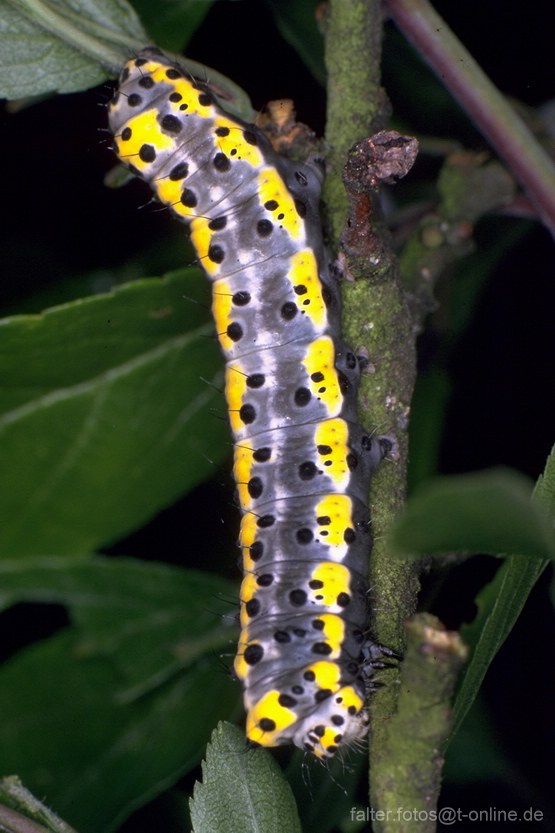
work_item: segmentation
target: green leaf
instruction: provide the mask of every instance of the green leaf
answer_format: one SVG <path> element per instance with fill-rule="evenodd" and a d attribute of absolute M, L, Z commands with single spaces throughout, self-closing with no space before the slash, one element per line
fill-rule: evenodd
<path fill-rule="evenodd" d="M 531 484 L 523 476 L 507 469 L 496 469 L 467 475 L 438 478 L 419 489 L 409 501 L 406 510 L 392 530 L 390 540 L 392 550 L 401 556 L 451 552 L 484 553 L 499 555 L 515 555 L 548 558 L 555 558 L 555 537 L 551 519 L 539 504 L 531 501 Z"/>
<path fill-rule="evenodd" d="M 170 275 L 163 280 L 145 279 L 123 286 L 111 293 L 65 304 L 40 315 L 20 316 L 0 322 L 0 374 L 5 384 L 0 396 L 0 445 L 4 451 L 0 476 L 0 551 L 5 558 L 37 554 L 75 554 L 97 549 L 136 528 L 207 476 L 228 450 L 226 421 L 211 413 L 212 408 L 224 413 L 225 406 L 219 392 L 221 359 L 212 337 L 212 324 L 206 324 L 209 289 L 205 280 L 191 270 Z"/>
<path fill-rule="evenodd" d="M 229 599 L 235 599 L 237 592 L 233 585 L 209 574 L 125 558 L 68 558 L 45 557 L 0 562 L 0 611 L 22 601 L 63 604 L 68 608 L 72 622 L 80 629 L 75 645 L 80 657 L 109 656 L 117 663 L 120 679 L 118 701 L 130 701 L 155 688 L 185 667 L 205 656 L 226 648 L 234 641 L 236 628 L 230 612 Z M 225 616 L 227 627 L 221 624 Z"/>
<path fill-rule="evenodd" d="M 446 373 L 439 368 L 431 368 L 418 374 L 411 404 L 411 428 L 409 438 L 410 447 L 409 456 L 409 494 L 419 483 L 436 476 L 445 420 L 445 415 L 451 392 L 451 384 Z"/>
<path fill-rule="evenodd" d="M 277 25 L 282 36 L 298 54 L 318 82 L 324 86 L 326 82 L 326 72 L 324 60 L 324 45 L 323 38 L 317 27 L 317 9 L 320 4 L 318 0 L 300 3 L 296 0 L 267 0 L 274 15 Z"/>
<path fill-rule="evenodd" d="M 549 562 L 544 558 L 520 558 L 515 555 L 507 559 L 490 583 L 480 591 L 476 599 L 478 614 L 473 623 L 462 628 L 461 633 L 464 640 L 474 649 L 455 701 L 453 736 L 457 731 L 475 700 L 488 668 L 499 649 L 511 631 L 534 585 Z M 544 510 L 544 516 L 555 520 L 555 455 L 553 451 L 548 459 L 543 473 L 538 480 L 534 489 L 532 507 Z"/>
<path fill-rule="evenodd" d="M 483 702 L 483 698 L 478 698 L 465 719 L 464 731 L 457 733 L 447 751 L 443 776 L 444 782 L 473 788 L 478 783 L 499 781 L 514 782 L 514 769 L 501 745 L 498 730 Z M 476 754 L 478 748 L 480 753 Z"/>
<path fill-rule="evenodd" d="M 292 792 L 276 762 L 266 750 L 250 750 L 246 748 L 244 735 L 237 728 L 221 723 L 214 732 L 203 765 L 203 782 L 195 784 L 194 795 L 190 805 L 194 833 L 229 833 L 234 830 L 243 833 L 302 833 Z"/>
<path fill-rule="evenodd" d="M 538 479 L 535 486 L 533 496 L 535 501 L 544 508 L 555 524 L 555 445 L 546 461 L 546 465 L 543 472 Z"/>
<path fill-rule="evenodd" d="M 131 6 L 123 0 L 19 0 L 1 0 L 0 8 L 0 96 L 13 99 L 53 92 L 67 93 L 83 90 L 101 83 L 127 59 L 132 49 L 142 47 L 148 38 Z"/>
<path fill-rule="evenodd" d="M 471 625 L 461 627 L 461 635 L 466 644 L 474 648 L 455 700 L 452 735 L 454 736 L 475 700 L 489 666 L 511 631 L 526 602 L 532 588 L 549 562 L 545 560 L 534 558 L 521 558 L 515 555 L 508 558 L 497 572 L 492 582 L 482 589 L 475 600 L 478 608 L 477 617 Z"/>
<path fill-rule="evenodd" d="M 218 666 L 218 654 L 235 640 L 231 625 L 222 625 L 222 611 L 229 613 L 230 586 L 217 578 L 160 565 L 105 559 L 65 563 L 60 559 L 30 568 L 2 565 L 3 604 L 23 598 L 67 603 L 76 625 L 20 652 L 0 670 L 0 772 L 16 773 L 34 793 L 41 796 L 82 833 L 114 830 L 131 811 L 168 787 L 197 763 L 216 720 L 235 716 L 239 689 Z"/>
<path fill-rule="evenodd" d="M 175 52 L 179 52 L 184 49 L 203 21 L 215 0 L 172 0 L 161 3 L 154 3 L 150 0 L 134 0 L 134 6 L 150 35 L 152 41 L 164 49 Z"/>

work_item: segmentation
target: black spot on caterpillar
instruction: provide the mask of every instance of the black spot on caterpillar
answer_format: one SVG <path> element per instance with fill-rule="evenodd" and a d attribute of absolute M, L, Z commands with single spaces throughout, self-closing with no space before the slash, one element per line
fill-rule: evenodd
<path fill-rule="evenodd" d="M 373 660 L 379 648 L 366 637 L 368 613 L 367 559 L 371 543 L 367 502 L 370 476 L 383 454 L 379 441 L 371 439 L 355 421 L 359 364 L 340 338 L 340 294 L 323 245 L 318 209 L 322 173 L 317 164 L 292 162 L 276 154 L 261 130 L 227 114 L 207 88 L 154 48 L 147 48 L 125 66 L 108 113 L 118 155 L 129 168 L 149 182 L 159 200 L 189 225 L 199 260 L 213 285 L 213 311 L 219 341 L 227 363 L 225 392 L 235 445 L 234 474 L 243 514 L 239 538 L 245 573 L 241 588 L 241 634 L 233 669 L 243 684 L 247 721 L 246 734 L 252 745 L 272 746 L 290 742 L 322 759 L 333 757 L 337 749 L 364 736 L 369 724 L 364 702 L 371 687 Z"/>

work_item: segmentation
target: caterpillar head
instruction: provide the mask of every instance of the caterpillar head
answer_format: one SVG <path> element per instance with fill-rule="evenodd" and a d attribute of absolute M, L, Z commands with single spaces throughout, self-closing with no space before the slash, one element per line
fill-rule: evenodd
<path fill-rule="evenodd" d="M 337 696 L 329 699 L 330 709 L 321 709 L 318 714 L 303 720 L 293 738 L 293 743 L 303 749 L 310 752 L 320 760 L 329 760 L 337 753 L 339 749 L 354 745 L 366 736 L 369 726 L 369 717 L 364 707 L 359 711 L 347 712 L 346 716 L 337 714 L 337 708 L 333 706 Z M 339 716 L 344 720 L 341 724 L 338 720 Z"/>

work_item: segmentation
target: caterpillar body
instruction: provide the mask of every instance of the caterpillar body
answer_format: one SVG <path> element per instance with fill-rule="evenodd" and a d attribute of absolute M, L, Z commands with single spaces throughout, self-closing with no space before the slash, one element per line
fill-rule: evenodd
<path fill-rule="evenodd" d="M 116 151 L 121 161 L 150 184 L 158 199 L 189 225 L 198 258 L 213 285 L 213 312 L 218 337 L 226 362 L 225 393 L 234 440 L 234 472 L 242 514 L 239 539 L 244 571 L 240 597 L 240 638 L 233 669 L 244 686 L 247 738 L 253 745 L 274 746 L 290 742 L 324 760 L 332 757 L 338 748 L 365 736 L 369 724 L 365 702 L 382 649 L 368 639 L 367 559 L 371 543 L 367 499 L 371 474 L 383 455 L 383 443 L 368 436 L 356 421 L 356 395 L 360 362 L 340 338 L 340 301 L 337 282 L 324 247 L 318 210 L 322 171 L 317 162 L 297 163 L 277 155 L 260 129 L 226 113 L 208 88 L 154 48 L 147 48 L 125 66 L 108 113 Z"/>

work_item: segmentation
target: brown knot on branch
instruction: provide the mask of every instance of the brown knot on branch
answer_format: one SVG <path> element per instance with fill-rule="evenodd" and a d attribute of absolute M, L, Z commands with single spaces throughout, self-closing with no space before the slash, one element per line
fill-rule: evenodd
<path fill-rule="evenodd" d="M 376 192 L 380 184 L 393 184 L 406 175 L 414 163 L 418 152 L 418 143 L 415 138 L 403 136 L 395 131 L 380 131 L 369 138 L 357 143 L 351 148 L 343 173 L 343 180 L 349 200 L 349 209 L 347 222 L 342 235 L 342 246 L 350 256 L 372 258 L 376 254 L 377 244 L 372 228 L 373 212 L 372 192 Z"/>
<path fill-rule="evenodd" d="M 349 153 L 349 157 L 344 169 L 343 180 L 348 191 L 361 192 L 370 189 L 375 190 L 381 184 L 393 184 L 406 175 L 413 165 L 418 152 L 418 143 L 415 138 L 404 136 L 395 131 L 381 131 L 368 138 L 355 144 Z"/>

